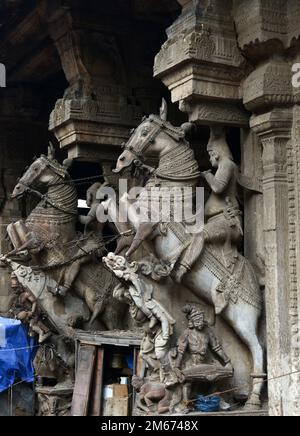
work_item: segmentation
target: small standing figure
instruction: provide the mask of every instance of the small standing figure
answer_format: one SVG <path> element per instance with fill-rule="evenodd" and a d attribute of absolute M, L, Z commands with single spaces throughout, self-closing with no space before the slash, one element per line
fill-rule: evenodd
<path fill-rule="evenodd" d="M 24 290 L 22 286 L 17 283 L 17 279 L 14 273 L 11 277 L 12 281 L 12 286 L 18 294 L 18 306 L 25 309 L 17 313 L 16 318 L 23 323 L 28 325 L 29 329 L 29 336 L 33 337 L 38 336 L 39 345 L 43 343 L 53 334 L 50 330 L 42 321 L 42 315 L 40 310 L 38 306 L 37 299 L 31 293 Z"/>

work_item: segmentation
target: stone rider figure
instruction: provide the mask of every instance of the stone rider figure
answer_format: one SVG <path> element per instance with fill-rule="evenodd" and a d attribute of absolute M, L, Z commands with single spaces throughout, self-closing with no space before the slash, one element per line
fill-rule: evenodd
<path fill-rule="evenodd" d="M 175 282 L 180 283 L 187 272 L 191 270 L 193 266 L 202 253 L 206 243 L 222 246 L 222 259 L 219 260 L 229 269 L 234 266 L 237 256 L 237 246 L 243 234 L 241 213 L 239 207 L 237 191 L 237 182 L 238 170 L 237 166 L 234 162 L 233 157 L 226 140 L 225 130 L 220 127 L 213 127 L 211 130 L 211 136 L 207 148 L 213 168 L 217 169 L 215 176 L 211 170 L 204 172 L 203 175 L 212 191 L 205 207 L 205 217 L 206 223 L 203 230 L 197 234 L 193 235 L 191 243 L 179 261 L 179 265 L 174 275 Z"/>

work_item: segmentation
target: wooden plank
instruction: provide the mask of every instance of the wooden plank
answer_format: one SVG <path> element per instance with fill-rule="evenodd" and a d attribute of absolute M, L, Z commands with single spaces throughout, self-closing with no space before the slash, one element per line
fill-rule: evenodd
<path fill-rule="evenodd" d="M 120 332 L 100 333 L 91 333 L 79 331 L 76 331 L 76 339 L 85 344 L 92 345 L 102 346 L 103 345 L 109 345 L 126 347 L 133 346 L 141 346 L 142 337 L 138 335 L 134 335 L 129 332 L 125 332 L 121 331 Z"/>
<path fill-rule="evenodd" d="M 145 375 L 146 365 L 140 354 L 140 348 L 135 347 L 134 350 L 134 364 L 133 375 L 135 375 L 139 377 L 144 378 Z M 136 397 L 137 395 L 135 390 L 131 386 L 132 392 L 132 398 L 130 406 L 131 406 L 131 413 L 133 412 L 135 405 L 136 401 Z"/>
<path fill-rule="evenodd" d="M 71 415 L 74 416 L 87 416 L 88 412 L 89 402 L 92 382 L 94 370 L 96 354 L 96 346 L 80 346 L 78 356 L 78 367 L 76 375 Z"/>
<path fill-rule="evenodd" d="M 97 355 L 94 375 L 94 379 L 92 392 L 91 397 L 91 411 L 90 416 L 95 416 L 100 417 L 102 410 L 103 381 L 104 359 L 104 348 L 99 347 L 97 351 Z"/>

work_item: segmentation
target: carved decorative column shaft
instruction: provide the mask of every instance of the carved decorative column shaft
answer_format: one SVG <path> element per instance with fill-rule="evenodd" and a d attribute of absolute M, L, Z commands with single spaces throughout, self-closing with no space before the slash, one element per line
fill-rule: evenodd
<path fill-rule="evenodd" d="M 290 141 L 288 150 L 289 156 L 288 172 L 289 176 L 289 190 L 290 212 L 289 216 L 290 228 L 290 252 L 289 257 L 291 278 L 290 276 L 290 312 L 291 334 L 291 353 L 292 369 L 295 373 L 290 379 L 290 393 L 293 409 L 295 416 L 299 416 L 300 412 L 300 374 L 296 372 L 300 370 L 300 286 L 300 217 L 300 121 L 300 106 L 295 104 L 293 112 L 293 119 L 292 140 Z"/>
<path fill-rule="evenodd" d="M 290 360 L 289 291 L 289 191 L 287 169 L 287 147 L 291 136 L 292 116 L 292 110 L 275 110 L 269 113 L 252 118 L 251 126 L 261 139 L 263 147 L 263 186 L 264 208 L 264 221 L 266 264 L 266 305 L 267 327 L 268 363 L 268 375 L 271 379 L 290 373 Z M 275 415 L 283 415 L 289 409 L 288 398 L 289 377 L 270 381 L 269 389 L 270 414 Z"/>
<path fill-rule="evenodd" d="M 263 114 L 252 118 L 251 125 L 260 138 L 263 146 L 263 170 L 264 222 L 266 253 L 266 293 L 269 377 L 280 377 L 275 381 L 270 381 L 269 388 L 270 414 L 275 415 L 299 415 L 300 405 L 299 375 L 286 375 L 299 369 L 299 234 L 300 220 L 298 190 L 299 190 L 298 169 L 300 156 L 297 152 L 297 109 L 294 105 L 299 101 L 299 90 L 293 89 L 292 72 L 292 64 L 299 61 L 299 37 L 300 9 L 298 0 L 269 1 L 265 0 L 234 0 L 233 12 L 239 45 L 244 55 L 251 63 L 254 68 L 243 83 L 243 98 L 245 107 L 254 114 Z"/>

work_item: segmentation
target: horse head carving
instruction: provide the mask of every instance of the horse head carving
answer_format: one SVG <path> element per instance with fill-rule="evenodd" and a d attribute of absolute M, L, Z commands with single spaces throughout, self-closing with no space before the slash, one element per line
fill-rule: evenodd
<path fill-rule="evenodd" d="M 180 127 L 176 127 L 167 121 L 168 112 L 167 108 L 167 104 L 165 100 L 163 100 L 159 115 L 151 115 L 148 117 L 144 117 L 141 124 L 137 128 L 132 130 L 130 139 L 125 145 L 125 149 L 118 160 L 116 168 L 113 172 L 117 174 L 130 167 L 135 163 L 141 161 L 143 162 L 146 157 L 151 156 L 160 156 L 174 148 L 180 143 L 187 145 L 185 138 L 188 131 L 190 131 L 192 124 L 186 123 Z"/>
<path fill-rule="evenodd" d="M 68 170 L 69 162 L 65 165 L 61 165 L 55 158 L 55 151 L 54 147 L 51 143 L 48 149 L 48 156 L 42 155 L 39 158 L 35 158 L 33 162 L 26 170 L 24 174 L 16 186 L 11 196 L 12 199 L 22 198 L 31 188 L 46 187 L 56 179 L 58 178 L 65 179 L 70 176 L 68 174 Z"/>

